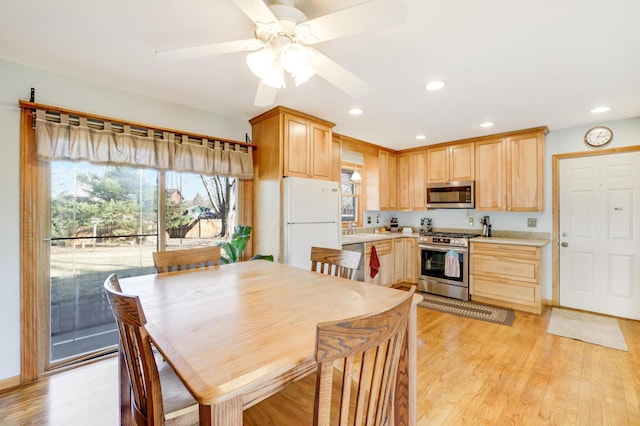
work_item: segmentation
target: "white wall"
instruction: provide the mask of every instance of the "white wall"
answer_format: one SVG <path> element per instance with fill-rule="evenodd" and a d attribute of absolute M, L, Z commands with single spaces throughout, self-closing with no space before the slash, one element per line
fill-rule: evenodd
<path fill-rule="evenodd" d="M 0 163 L 0 184 L 3 202 L 0 211 L 0 269 L 3 273 L 0 290 L 0 340 L 2 347 L 0 354 L 0 380 L 18 376 L 20 372 L 20 355 L 19 240 L 19 113 L 18 100 L 29 100 L 31 86 L 36 89 L 36 102 L 140 123 L 241 141 L 245 141 L 245 134 L 252 132 L 248 120 L 225 117 L 180 105 L 132 94 L 67 77 L 62 75 L 9 62 L 0 59 L 0 128 L 2 132 Z"/>
<path fill-rule="evenodd" d="M 365 227 L 383 226 L 393 216 L 397 217 L 400 227 L 405 226 L 419 227 L 421 217 L 431 217 L 435 228 L 445 228 L 464 229 L 473 232 L 481 232 L 481 227 L 479 218 L 484 215 L 490 215 L 493 230 L 517 231 L 543 233 L 552 234 L 552 164 L 551 160 L 553 155 L 594 150 L 586 145 L 583 140 L 585 134 L 588 129 L 596 125 L 604 125 L 612 129 L 614 133 L 614 138 L 612 142 L 601 149 L 640 145 L 640 116 L 630 119 L 611 121 L 599 121 L 584 126 L 550 131 L 546 137 L 545 154 L 545 208 L 544 212 L 528 213 L 494 212 L 484 212 L 473 210 L 465 210 L 447 209 L 416 212 L 388 212 L 366 211 L 364 215 Z M 543 280 L 542 297 L 549 300 L 552 298 L 552 251 L 550 243 L 544 250 L 544 263 L 545 267 Z M 537 218 L 537 228 L 527 228 L 527 218 Z M 474 226 L 469 226 L 468 216 L 474 216 Z M 371 216 L 372 224 L 367 224 L 367 216 Z M 380 218 L 380 224 L 375 224 L 378 214 Z M 601 117 L 606 118 L 606 114 Z"/>

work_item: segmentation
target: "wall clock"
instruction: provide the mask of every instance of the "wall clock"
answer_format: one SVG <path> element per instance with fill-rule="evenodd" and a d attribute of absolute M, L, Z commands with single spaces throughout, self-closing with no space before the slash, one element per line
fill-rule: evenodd
<path fill-rule="evenodd" d="M 611 129 L 607 127 L 603 126 L 597 126 L 588 130 L 584 136 L 584 140 L 587 145 L 594 147 L 600 147 L 605 145 L 612 141 L 613 137 L 613 133 Z"/>

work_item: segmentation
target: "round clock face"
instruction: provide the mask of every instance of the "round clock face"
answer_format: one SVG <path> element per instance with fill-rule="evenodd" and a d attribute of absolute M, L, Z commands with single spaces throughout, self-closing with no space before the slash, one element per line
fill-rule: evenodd
<path fill-rule="evenodd" d="M 600 147 L 605 145 L 609 143 L 613 138 L 613 134 L 612 130 L 606 127 L 602 126 L 597 126 L 589 129 L 585 135 L 584 140 L 588 145 L 595 147 Z"/>

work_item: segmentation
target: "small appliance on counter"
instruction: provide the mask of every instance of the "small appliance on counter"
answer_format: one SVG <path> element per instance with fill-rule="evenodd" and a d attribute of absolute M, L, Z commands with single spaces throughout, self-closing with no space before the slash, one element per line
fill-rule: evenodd
<path fill-rule="evenodd" d="M 399 231 L 399 227 L 398 220 L 396 217 L 392 217 L 390 220 L 390 226 L 389 224 L 390 232 L 397 232 Z"/>
<path fill-rule="evenodd" d="M 426 217 L 420 219 L 421 231 L 420 229 L 421 233 L 422 234 L 426 232 L 432 232 L 433 228 L 432 227 L 432 219 L 430 218 L 426 218 Z"/>
<path fill-rule="evenodd" d="M 481 220 L 482 228 L 482 236 L 485 237 L 491 237 L 491 230 L 490 217 L 488 216 L 483 216 Z"/>

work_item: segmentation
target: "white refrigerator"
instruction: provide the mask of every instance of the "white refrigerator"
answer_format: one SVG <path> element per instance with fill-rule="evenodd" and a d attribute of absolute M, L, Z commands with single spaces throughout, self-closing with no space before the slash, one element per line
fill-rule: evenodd
<path fill-rule="evenodd" d="M 291 177 L 285 177 L 284 182 L 284 204 L 283 208 L 284 220 L 284 250 L 283 263 L 305 269 L 310 269 L 310 248 L 315 246 L 339 249 L 341 240 L 340 203 L 339 182 Z"/>

